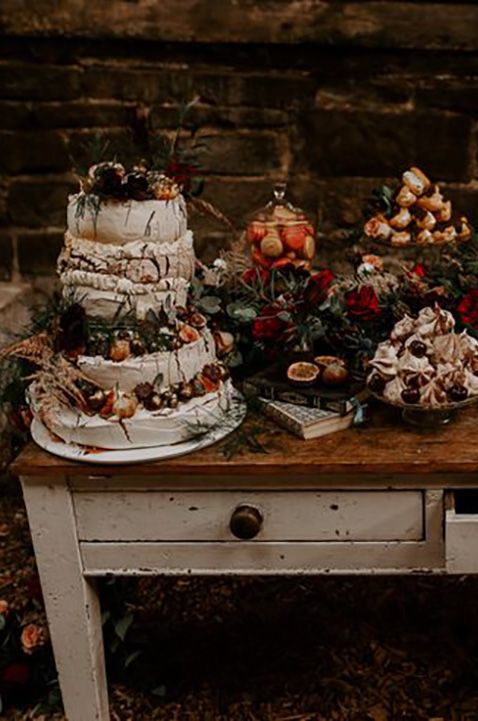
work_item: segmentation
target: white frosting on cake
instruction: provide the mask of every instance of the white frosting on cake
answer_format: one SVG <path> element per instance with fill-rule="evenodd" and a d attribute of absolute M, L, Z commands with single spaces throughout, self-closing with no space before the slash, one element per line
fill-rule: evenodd
<path fill-rule="evenodd" d="M 232 386 L 227 380 L 217 391 L 181 404 L 175 409 L 166 408 L 155 412 L 150 412 L 140 407 L 132 418 L 123 419 L 121 423 L 116 418 L 104 419 L 97 415 L 91 417 L 74 409 L 65 409 L 53 417 L 49 416 L 47 425 L 50 430 L 66 442 L 107 449 L 124 449 L 176 444 L 190 439 L 206 432 L 221 421 L 221 413 L 228 410 L 231 402 Z"/>
<path fill-rule="evenodd" d="M 61 275 L 64 296 L 81 304 L 89 316 L 113 319 L 121 307 L 122 314 L 133 311 L 138 319 L 144 319 L 149 309 L 157 310 L 166 305 L 173 307 L 186 305 L 189 283 L 185 278 L 179 278 L 162 281 L 156 284 L 137 284 L 125 279 L 121 279 L 116 276 L 105 276 L 98 274 L 92 274 L 81 271 L 72 271 Z"/>
<path fill-rule="evenodd" d="M 65 234 L 65 244 L 58 260 L 58 271 L 60 275 L 66 271 L 77 270 L 114 275 L 136 282 L 153 283 L 161 279 L 182 277 L 190 280 L 194 274 L 195 260 L 192 232 L 188 231 L 179 239 L 171 243 L 162 243 L 135 241 L 121 245 L 106 244 L 75 237 L 68 230 Z"/>
<path fill-rule="evenodd" d="M 171 200 L 117 201 L 113 200 L 99 201 L 99 197 L 80 193 L 69 197 L 67 216 L 68 231 L 74 236 L 103 243 L 119 245 L 136 241 L 163 243 L 169 243 L 175 241 L 187 232 L 187 210 L 184 198 L 180 195 Z"/>
<path fill-rule="evenodd" d="M 155 382 L 155 386 L 161 390 L 184 381 L 190 381 L 205 365 L 216 362 L 215 344 L 210 330 L 205 330 L 201 339 L 186 345 L 175 351 L 168 351 L 158 352 L 138 357 L 130 357 L 123 361 L 117 363 L 99 356 L 79 356 L 77 363 L 81 371 L 92 381 L 105 390 L 116 388 L 123 392 L 131 392 L 138 384 L 147 382 L 151 383 Z"/>

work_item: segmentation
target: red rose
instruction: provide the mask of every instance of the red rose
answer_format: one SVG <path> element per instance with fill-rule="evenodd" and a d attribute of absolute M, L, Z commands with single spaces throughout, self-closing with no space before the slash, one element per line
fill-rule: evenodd
<path fill-rule="evenodd" d="M 473 289 L 461 300 L 456 309 L 463 324 L 471 326 L 476 329 L 478 328 L 478 289 Z"/>
<path fill-rule="evenodd" d="M 1 681 L 5 684 L 14 685 L 12 684 L 25 685 L 29 679 L 29 669 L 26 664 L 14 663 L 4 668 L 1 674 Z"/>
<path fill-rule="evenodd" d="M 308 305 L 313 305 L 322 304 L 326 299 L 329 293 L 330 286 L 335 279 L 335 275 L 328 269 L 324 269 L 311 275 L 304 293 L 304 302 Z"/>
<path fill-rule="evenodd" d="M 419 278 L 424 278 L 426 275 L 426 271 L 425 267 L 422 263 L 418 263 L 409 271 L 409 275 L 418 277 Z"/>
<path fill-rule="evenodd" d="M 190 189 L 192 177 L 197 173 L 197 168 L 193 165 L 177 161 L 170 162 L 165 171 L 165 174 L 176 182 L 178 186 L 186 191 Z"/>
<path fill-rule="evenodd" d="M 291 325 L 277 316 L 284 310 L 276 306 L 271 305 L 262 309 L 261 313 L 254 321 L 252 327 L 252 335 L 255 340 L 260 341 L 278 341 L 283 338 Z"/>
<path fill-rule="evenodd" d="M 378 298 L 373 288 L 369 286 L 363 286 L 345 294 L 345 298 L 347 310 L 349 317 L 359 320 L 368 321 L 372 320 L 381 314 Z"/>
<path fill-rule="evenodd" d="M 244 271 L 242 277 L 243 282 L 250 286 L 260 283 L 264 284 L 268 283 L 270 275 L 269 270 L 265 268 L 257 267 L 252 267 L 254 268 L 249 268 Z"/>

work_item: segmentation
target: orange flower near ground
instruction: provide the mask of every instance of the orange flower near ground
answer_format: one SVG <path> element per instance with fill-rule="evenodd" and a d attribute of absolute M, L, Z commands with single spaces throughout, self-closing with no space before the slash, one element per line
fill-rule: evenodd
<path fill-rule="evenodd" d="M 45 644 L 45 635 L 43 630 L 37 625 L 32 623 L 23 628 L 21 636 L 21 642 L 22 648 L 25 654 L 30 655 L 39 648 Z"/>

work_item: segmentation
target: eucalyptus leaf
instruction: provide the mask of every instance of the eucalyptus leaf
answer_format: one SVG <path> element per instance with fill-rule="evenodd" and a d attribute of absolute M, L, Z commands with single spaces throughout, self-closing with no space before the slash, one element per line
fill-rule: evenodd
<path fill-rule="evenodd" d="M 227 304 L 226 311 L 230 317 L 240 322 L 244 323 L 248 323 L 252 321 L 257 317 L 257 313 L 256 309 L 251 306 L 243 304 L 239 301 Z"/>
<path fill-rule="evenodd" d="M 218 313 L 221 309 L 220 303 L 220 299 L 216 296 L 203 296 L 198 303 L 198 307 L 206 313 L 211 314 Z"/>
<path fill-rule="evenodd" d="M 132 613 L 128 613 L 118 621 L 115 625 L 115 632 L 118 637 L 122 641 L 124 641 L 126 636 L 127 632 L 131 625 L 134 617 Z"/>
<path fill-rule="evenodd" d="M 141 655 L 142 651 L 138 649 L 128 655 L 124 662 L 124 669 L 126 669 Z"/>
<path fill-rule="evenodd" d="M 227 363 L 228 367 L 234 368 L 239 366 L 243 364 L 244 360 L 242 353 L 240 351 L 236 350 L 236 351 L 230 354 L 227 358 Z"/>

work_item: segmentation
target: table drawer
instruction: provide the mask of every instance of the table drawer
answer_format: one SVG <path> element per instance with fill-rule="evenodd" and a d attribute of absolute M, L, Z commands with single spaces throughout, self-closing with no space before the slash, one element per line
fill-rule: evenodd
<path fill-rule="evenodd" d="M 446 500 L 445 529 L 445 546 L 446 570 L 450 573 L 478 573 L 478 493 L 475 489 L 468 491 L 448 492 Z"/>
<path fill-rule="evenodd" d="M 230 527 L 232 516 L 238 507 L 247 506 L 259 515 L 262 521 L 254 537 L 249 539 L 254 542 L 275 541 L 418 541 L 424 538 L 424 494 L 420 491 L 281 491 L 248 492 L 244 491 L 206 491 L 200 492 L 146 491 L 78 492 L 73 495 L 79 540 L 84 541 L 238 541 Z"/>

